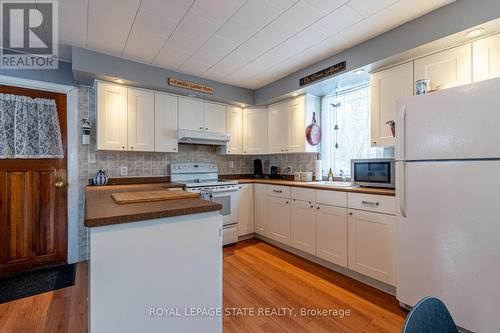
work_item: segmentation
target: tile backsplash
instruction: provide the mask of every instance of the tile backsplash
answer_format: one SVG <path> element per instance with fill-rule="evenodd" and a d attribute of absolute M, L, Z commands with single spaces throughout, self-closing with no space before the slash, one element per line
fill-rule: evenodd
<path fill-rule="evenodd" d="M 264 172 L 268 173 L 270 166 L 278 166 L 280 172 L 290 165 L 293 171 L 314 171 L 314 161 L 318 154 L 296 154 L 252 156 L 222 155 L 216 154 L 216 147 L 210 146 L 179 144 L 179 153 L 154 153 L 102 151 L 96 151 L 96 121 L 95 90 L 91 87 L 81 85 L 78 89 L 78 119 L 89 118 L 93 126 L 89 145 L 79 145 L 79 218 L 80 223 L 79 232 L 79 260 L 86 260 L 88 256 L 88 231 L 83 225 L 85 187 L 88 183 L 88 179 L 93 177 L 98 170 L 104 170 L 109 177 L 120 177 L 120 167 L 127 166 L 127 176 L 160 176 L 169 175 L 169 164 L 177 162 L 213 162 L 217 164 L 221 175 L 228 174 L 253 174 L 253 160 L 259 158 L 263 161 Z"/>

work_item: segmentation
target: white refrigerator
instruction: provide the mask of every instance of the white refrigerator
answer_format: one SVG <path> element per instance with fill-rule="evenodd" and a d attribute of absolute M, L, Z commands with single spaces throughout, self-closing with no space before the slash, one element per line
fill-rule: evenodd
<path fill-rule="evenodd" d="M 424 296 L 436 296 L 445 302 L 458 326 L 476 332 L 500 332 L 500 78 L 422 95 L 401 99 L 396 106 L 396 143 L 397 231 L 397 299 L 402 303 L 413 307 Z"/>

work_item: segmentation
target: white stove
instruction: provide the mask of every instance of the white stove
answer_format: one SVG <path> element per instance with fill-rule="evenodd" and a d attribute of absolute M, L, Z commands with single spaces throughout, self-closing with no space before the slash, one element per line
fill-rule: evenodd
<path fill-rule="evenodd" d="M 238 191 L 238 182 L 229 180 L 218 180 L 218 169 L 216 163 L 171 163 L 170 170 L 171 181 L 184 184 L 187 191 L 201 194 L 202 198 L 220 203 L 223 207 L 220 212 L 223 217 L 223 244 L 225 245 L 237 242 L 238 238 L 238 227 L 237 223 L 238 213 L 237 209 Z"/>

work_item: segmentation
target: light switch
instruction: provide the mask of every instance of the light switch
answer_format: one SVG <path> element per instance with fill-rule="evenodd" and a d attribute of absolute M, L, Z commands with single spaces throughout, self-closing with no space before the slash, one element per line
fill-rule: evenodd
<path fill-rule="evenodd" d="M 88 163 L 93 164 L 97 163 L 96 162 L 96 154 L 92 153 L 89 153 L 88 156 Z"/>

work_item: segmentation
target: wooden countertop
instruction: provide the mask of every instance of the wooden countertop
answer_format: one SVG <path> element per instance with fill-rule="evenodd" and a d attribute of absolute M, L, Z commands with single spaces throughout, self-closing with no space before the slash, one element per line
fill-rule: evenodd
<path fill-rule="evenodd" d="M 289 180 L 275 179 L 266 179 L 244 178 L 240 178 L 242 179 L 237 179 L 239 183 L 243 184 L 246 183 L 254 183 L 275 185 L 290 186 L 322 190 L 326 190 L 348 192 L 380 195 L 395 196 L 395 189 L 372 188 L 356 187 L 357 186 L 342 187 L 325 184 L 322 184 L 318 182 L 301 182 Z"/>
<path fill-rule="evenodd" d="M 118 204 L 111 197 L 111 193 L 157 190 L 168 188 L 182 188 L 183 184 L 168 183 L 161 184 L 122 185 L 100 186 L 87 186 L 86 191 L 85 212 L 84 223 L 86 227 L 97 227 L 115 224 L 127 223 L 145 220 L 201 213 L 222 210 L 222 205 L 197 198 L 193 199 L 182 199 L 161 201 L 144 203 Z"/>

